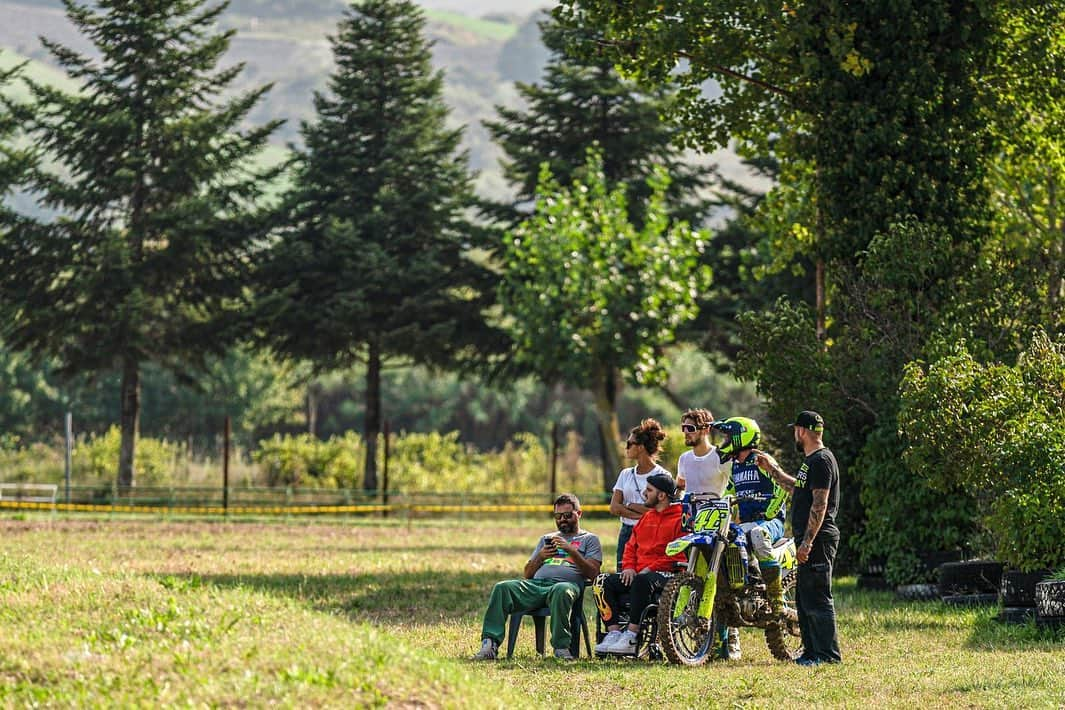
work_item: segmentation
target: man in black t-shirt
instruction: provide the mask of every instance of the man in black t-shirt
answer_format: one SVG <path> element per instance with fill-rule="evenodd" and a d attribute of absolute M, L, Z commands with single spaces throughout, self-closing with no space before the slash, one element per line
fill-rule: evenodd
<path fill-rule="evenodd" d="M 841 661 L 831 586 L 833 564 L 841 535 L 835 524 L 839 498 L 839 469 L 835 457 L 822 441 L 824 426 L 823 418 L 814 411 L 802 411 L 792 425 L 796 448 L 806 456 L 794 478 L 786 474 L 772 457 L 761 452 L 757 454 L 757 464 L 779 484 L 792 493 L 792 530 L 798 545 L 797 556 L 798 562 L 797 609 L 804 650 L 797 662 L 802 666 Z"/>

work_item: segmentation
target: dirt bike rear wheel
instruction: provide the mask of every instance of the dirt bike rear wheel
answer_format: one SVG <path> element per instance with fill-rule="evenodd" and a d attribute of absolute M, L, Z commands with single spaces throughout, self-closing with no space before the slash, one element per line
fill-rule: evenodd
<path fill-rule="evenodd" d="M 803 652 L 803 647 L 798 622 L 795 616 L 796 608 L 797 572 L 793 570 L 785 575 L 782 581 L 786 614 L 787 618 L 768 624 L 765 629 L 765 637 L 768 648 L 775 659 L 783 661 L 791 661 L 800 657 Z"/>
<path fill-rule="evenodd" d="M 688 571 L 673 576 L 664 587 L 659 600 L 658 615 L 659 640 L 663 652 L 672 663 L 690 666 L 701 666 L 709 659 L 713 646 L 712 619 L 698 617 L 697 610 L 703 595 L 704 581 Z M 688 592 L 688 601 L 681 610 L 675 608 L 683 590 Z"/>

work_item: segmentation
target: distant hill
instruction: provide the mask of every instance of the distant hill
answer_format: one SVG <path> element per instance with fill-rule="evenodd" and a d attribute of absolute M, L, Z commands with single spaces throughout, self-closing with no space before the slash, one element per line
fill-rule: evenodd
<path fill-rule="evenodd" d="M 445 71 L 445 97 L 456 125 L 466 125 L 465 146 L 469 150 L 471 166 L 480 173 L 477 186 L 482 195 L 501 199 L 509 193 L 498 164 L 501 154 L 480 123 L 494 116 L 495 105 L 515 106 L 519 101 L 512 82 L 536 80 L 548 55 L 539 43 L 535 25 L 539 9 L 550 4 L 537 0 L 420 0 L 426 11 L 428 35 L 434 41 L 434 64 Z M 312 93 L 323 87 L 333 64 L 327 35 L 332 34 L 347 3 L 337 0 L 233 0 L 223 17 L 223 26 L 237 30 L 226 61 L 247 63 L 235 90 L 270 82 L 275 86 L 250 118 L 254 123 L 279 118 L 288 121 L 274 139 L 278 148 L 299 140 L 299 121 L 313 118 Z M 0 0 L 0 50 L 0 61 L 8 63 L 19 55 L 36 61 L 31 70 L 42 76 L 52 70 L 51 59 L 38 40 L 41 35 L 86 52 L 91 48 L 66 20 L 59 0 Z M 713 157 L 734 177 L 742 175 L 734 155 L 725 153 Z M 62 73 L 51 72 L 51 76 L 63 79 Z"/>

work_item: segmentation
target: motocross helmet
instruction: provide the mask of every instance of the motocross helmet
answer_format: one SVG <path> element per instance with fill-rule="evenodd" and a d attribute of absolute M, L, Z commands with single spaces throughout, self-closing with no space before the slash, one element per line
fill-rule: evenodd
<path fill-rule="evenodd" d="M 722 421 L 717 421 L 711 424 L 711 441 L 716 445 L 724 460 L 732 459 L 740 451 L 757 447 L 760 442 L 760 428 L 755 420 L 743 417 L 733 417 Z"/>

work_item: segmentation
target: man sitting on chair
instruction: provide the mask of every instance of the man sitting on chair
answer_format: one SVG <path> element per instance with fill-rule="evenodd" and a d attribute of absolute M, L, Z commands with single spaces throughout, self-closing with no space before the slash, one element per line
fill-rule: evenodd
<path fill-rule="evenodd" d="M 597 596 L 600 612 L 608 632 L 602 641 L 595 648 L 595 652 L 625 655 L 635 655 L 640 617 L 662 588 L 678 561 L 684 562 L 684 555 L 672 557 L 665 554 L 666 544 L 681 536 L 682 506 L 671 502 L 677 488 L 672 478 L 665 474 L 654 474 L 648 477 L 644 494 L 644 502 L 648 510 L 634 526 L 631 537 L 624 550 L 621 572 L 605 576 L 602 582 L 602 600 Z M 630 587 L 629 624 L 622 631 L 616 610 L 626 587 Z"/>
<path fill-rule="evenodd" d="M 472 658 L 476 660 L 495 660 L 504 635 L 506 620 L 513 613 L 534 611 L 547 606 L 550 611 L 551 641 L 556 658 L 572 660 L 570 619 L 573 605 L 580 596 L 584 584 L 599 574 L 602 562 L 602 549 L 598 536 L 580 528 L 581 509 L 579 500 L 573 494 L 562 494 L 554 502 L 554 516 L 557 532 L 542 536 L 524 568 L 524 579 L 503 580 L 493 587 L 483 621 L 481 650 Z"/>

